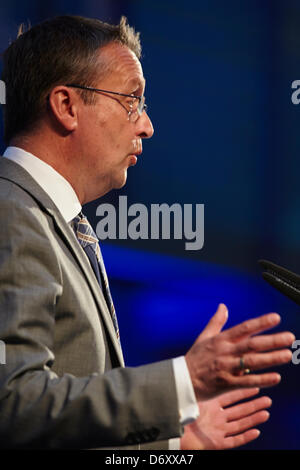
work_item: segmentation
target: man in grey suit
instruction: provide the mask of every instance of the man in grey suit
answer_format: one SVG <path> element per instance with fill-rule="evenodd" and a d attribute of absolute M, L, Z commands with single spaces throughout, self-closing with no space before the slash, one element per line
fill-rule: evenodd
<path fill-rule="evenodd" d="M 146 111 L 144 95 L 145 82 L 140 62 L 140 44 L 138 36 L 123 17 L 117 26 L 86 18 L 65 16 L 49 20 L 21 34 L 5 51 L 3 75 L 7 92 L 4 116 L 5 136 L 8 147 L 0 163 L 0 339 L 6 343 L 6 365 L 0 366 L 0 441 L 2 447 L 77 448 L 117 447 L 198 449 L 235 447 L 255 439 L 260 432 L 254 427 L 268 418 L 269 397 L 262 397 L 237 406 L 235 402 L 258 394 L 258 387 L 273 386 L 281 380 L 279 374 L 271 372 L 257 375 L 253 371 L 289 362 L 292 358 L 289 348 L 295 337 L 289 332 L 260 336 L 256 334 L 278 325 L 280 318 L 277 314 L 268 314 L 221 332 L 227 318 L 227 309 L 222 303 L 205 329 L 185 356 L 135 368 L 124 367 L 117 326 L 101 255 L 97 254 L 97 243 L 90 243 L 95 235 L 81 211 L 83 205 L 126 183 L 127 168 L 135 163 L 142 150 L 142 139 L 151 137 L 154 129 Z M 89 243 L 93 248 L 93 254 L 83 250 Z M 81 233 L 78 225 L 84 226 L 88 232 Z"/>

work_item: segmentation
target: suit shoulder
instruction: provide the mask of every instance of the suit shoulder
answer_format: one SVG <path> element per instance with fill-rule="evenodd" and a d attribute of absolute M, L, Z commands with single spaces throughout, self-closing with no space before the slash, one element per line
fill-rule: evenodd
<path fill-rule="evenodd" d="M 49 218 L 43 208 L 33 196 L 28 191 L 17 184 L 9 180 L 0 177 L 0 226 L 5 226 L 6 232 L 9 233 L 11 227 L 12 229 L 17 225 L 22 226 L 27 225 L 35 228 L 44 226 L 44 229 L 49 227 Z"/>
<path fill-rule="evenodd" d="M 0 176 L 0 204 L 5 206 L 6 205 L 14 205 L 22 207 L 30 206 L 34 201 L 34 199 L 26 189 L 22 187 L 18 184 L 10 180 L 4 178 Z"/>

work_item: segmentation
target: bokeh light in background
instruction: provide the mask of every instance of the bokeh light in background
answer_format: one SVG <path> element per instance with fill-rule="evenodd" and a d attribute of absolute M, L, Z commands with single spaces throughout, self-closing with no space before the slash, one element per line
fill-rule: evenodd
<path fill-rule="evenodd" d="M 102 242 L 102 247 L 120 324 L 124 354 L 128 365 L 136 365 L 184 354 L 221 302 L 227 303 L 230 315 L 228 326 L 269 311 L 278 311 L 282 316 L 281 329 L 290 329 L 300 338 L 300 313 L 298 307 L 275 291 L 261 280 L 257 260 L 264 257 L 300 273 L 300 191 L 298 182 L 300 171 L 300 107 L 291 103 L 291 82 L 300 78 L 300 5 L 298 1 L 218 0 L 185 2 L 177 0 L 119 0 L 53 1 L 49 3 L 27 0 L 22 3 L 13 1 L 0 3 L 0 43 L 2 52 L 16 36 L 18 25 L 29 20 L 32 24 L 59 14 L 79 14 L 117 23 L 123 13 L 141 34 L 143 49 L 142 62 L 147 83 L 146 96 L 155 129 L 153 139 L 144 142 L 144 150 L 135 168 L 129 168 L 127 185 L 120 191 L 116 191 L 84 207 L 93 225 L 97 224 L 96 209 L 101 202 L 111 202 L 118 206 L 119 195 L 128 196 L 128 205 L 139 201 L 149 207 L 154 203 L 205 204 L 205 242 L 202 251 L 186 251 L 182 240 L 119 240 Z M 251 449 L 300 449 L 300 408 L 298 393 L 300 367 L 292 364 L 279 369 L 284 379 L 278 387 L 267 390 L 273 400 L 269 422 L 261 426 L 262 433 L 259 439 L 245 447 Z M 6 147 L 1 140 L 1 151 Z"/>

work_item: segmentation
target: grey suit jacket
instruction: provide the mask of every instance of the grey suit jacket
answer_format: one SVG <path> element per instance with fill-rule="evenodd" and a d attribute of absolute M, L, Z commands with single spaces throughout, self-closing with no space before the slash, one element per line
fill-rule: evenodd
<path fill-rule="evenodd" d="M 118 448 L 152 442 L 147 448 L 166 448 L 166 443 L 161 441 L 181 435 L 182 429 L 179 423 L 178 407 L 172 362 L 168 360 L 135 368 L 125 368 L 122 355 L 108 308 L 88 260 L 74 234 L 51 199 L 24 169 L 15 163 L 0 157 L 0 339 L 6 343 L 6 365 L 0 365 L 0 447 L 37 448 L 96 448 L 113 446 Z"/>

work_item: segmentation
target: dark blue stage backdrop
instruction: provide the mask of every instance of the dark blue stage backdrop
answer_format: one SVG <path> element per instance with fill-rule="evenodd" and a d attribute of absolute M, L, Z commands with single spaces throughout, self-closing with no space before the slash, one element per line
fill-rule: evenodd
<path fill-rule="evenodd" d="M 30 20 L 32 24 L 57 14 L 79 14 L 115 22 L 123 13 L 141 34 L 143 49 L 142 62 L 147 83 L 146 96 L 155 131 L 153 138 L 144 142 L 144 150 L 135 167 L 129 169 L 127 185 L 84 208 L 95 227 L 100 220 L 95 212 L 101 203 L 111 203 L 118 209 L 119 196 L 127 196 L 128 207 L 135 203 L 143 204 L 150 212 L 151 204 L 178 204 L 205 205 L 204 247 L 199 250 L 185 250 L 185 240 L 163 239 L 119 239 L 103 241 L 102 248 L 118 315 L 125 358 L 128 365 L 136 365 L 184 354 L 221 302 L 225 302 L 229 310 L 228 327 L 247 318 L 274 311 L 282 315 L 281 330 L 291 329 L 300 340 L 300 313 L 298 307 L 275 291 L 261 280 L 257 260 L 264 257 L 300 273 L 300 191 L 298 182 L 300 171 L 300 106 L 292 102 L 292 82 L 300 79 L 300 4 L 295 0 L 284 2 L 277 0 L 226 0 L 195 1 L 162 0 L 100 0 L 40 2 L 36 0 L 12 1 L 0 3 L 0 39 L 2 51 L 15 36 L 19 23 Z M 300 373 L 300 365 L 291 364 L 280 368 L 282 382 L 276 388 L 267 390 L 273 400 L 270 420 L 261 427 L 262 435 L 247 449 L 300 449 L 300 403 L 298 390 Z"/>

